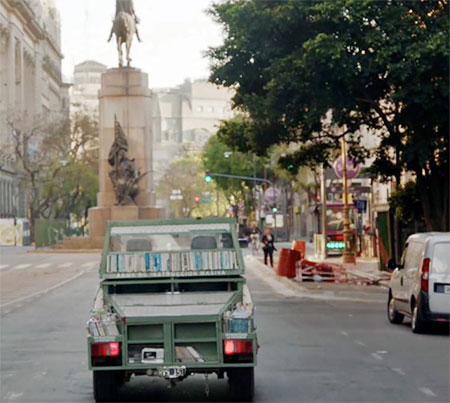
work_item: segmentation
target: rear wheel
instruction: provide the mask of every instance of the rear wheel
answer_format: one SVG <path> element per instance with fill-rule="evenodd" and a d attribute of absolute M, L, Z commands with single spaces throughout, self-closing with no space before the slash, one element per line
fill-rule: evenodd
<path fill-rule="evenodd" d="M 411 329 L 413 333 L 419 334 L 424 332 L 425 330 L 425 323 L 422 317 L 420 306 L 419 302 L 414 302 L 411 319 Z"/>
<path fill-rule="evenodd" d="M 93 371 L 93 387 L 94 397 L 96 402 L 112 402 L 116 401 L 117 389 L 118 383 L 120 383 L 119 377 L 119 373 L 115 371 Z"/>
<path fill-rule="evenodd" d="M 248 402 L 253 401 L 254 395 L 254 389 L 255 385 L 254 376 L 254 367 L 248 368 L 236 368 L 228 370 L 228 376 L 230 383 L 231 394 L 235 400 L 240 401 L 246 401 Z"/>
<path fill-rule="evenodd" d="M 389 321 L 394 324 L 401 324 L 404 318 L 404 315 L 400 313 L 396 310 L 394 297 L 393 299 L 391 292 L 389 292 L 389 296 L 388 300 L 387 311 Z"/>

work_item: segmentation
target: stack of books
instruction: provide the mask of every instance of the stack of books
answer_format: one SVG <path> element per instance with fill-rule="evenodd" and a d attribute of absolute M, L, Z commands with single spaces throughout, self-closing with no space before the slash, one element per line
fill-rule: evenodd
<path fill-rule="evenodd" d="M 120 334 L 116 322 L 118 320 L 116 314 L 95 314 L 87 323 L 87 327 L 88 331 L 91 336 L 119 336 Z"/>
<path fill-rule="evenodd" d="M 235 251 L 228 250 L 226 251 L 202 251 L 180 252 L 152 253 L 116 253 L 108 255 L 106 273 L 140 273 L 150 272 L 154 273 L 163 272 L 186 272 L 205 271 L 228 270 L 237 270 L 239 267 Z"/>

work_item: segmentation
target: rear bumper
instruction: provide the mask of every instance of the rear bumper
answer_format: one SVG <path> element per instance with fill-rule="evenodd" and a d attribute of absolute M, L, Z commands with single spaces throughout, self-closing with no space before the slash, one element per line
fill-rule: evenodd
<path fill-rule="evenodd" d="M 420 295 L 421 307 L 421 315 L 423 320 L 428 322 L 445 323 L 450 323 L 450 313 L 445 313 L 431 312 L 429 305 L 429 294 L 422 291 Z"/>

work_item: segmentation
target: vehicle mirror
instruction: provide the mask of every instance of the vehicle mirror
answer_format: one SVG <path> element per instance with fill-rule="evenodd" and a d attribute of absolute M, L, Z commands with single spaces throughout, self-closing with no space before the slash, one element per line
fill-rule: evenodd
<path fill-rule="evenodd" d="M 400 268 L 399 265 L 398 266 L 393 258 L 389 259 L 387 267 L 387 268 L 391 270 L 395 270 L 396 268 Z"/>

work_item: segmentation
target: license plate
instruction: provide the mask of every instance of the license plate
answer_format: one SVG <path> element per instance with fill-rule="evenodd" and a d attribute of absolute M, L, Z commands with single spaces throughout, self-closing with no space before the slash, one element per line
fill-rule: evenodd
<path fill-rule="evenodd" d="M 450 294 L 450 285 L 444 285 L 444 293 L 449 294 Z"/>
<path fill-rule="evenodd" d="M 167 379 L 174 379 L 178 378 L 183 377 L 186 375 L 186 367 L 163 367 L 158 370 L 158 375 Z"/>

